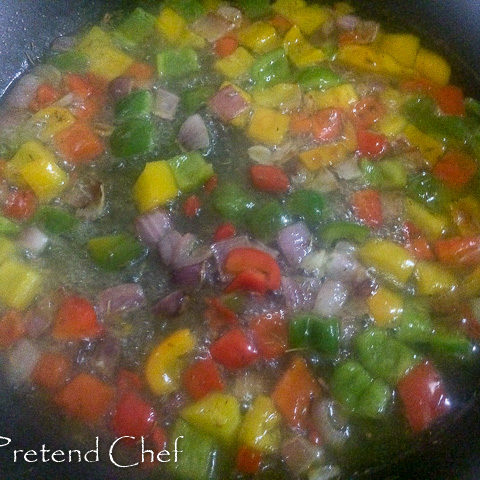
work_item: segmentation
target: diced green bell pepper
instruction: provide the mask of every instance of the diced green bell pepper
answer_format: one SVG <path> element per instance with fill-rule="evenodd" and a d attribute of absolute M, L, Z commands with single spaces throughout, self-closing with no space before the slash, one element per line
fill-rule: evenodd
<path fill-rule="evenodd" d="M 321 238 L 327 246 L 331 246 L 340 240 L 346 240 L 358 243 L 363 243 L 370 236 L 370 230 L 367 226 L 345 221 L 336 221 L 325 226 L 321 233 Z"/>
<path fill-rule="evenodd" d="M 403 107 L 403 114 L 407 119 L 411 123 L 420 130 L 441 140 L 455 140 L 461 143 L 465 143 L 468 139 L 470 134 L 468 123 L 462 117 L 443 115 L 437 115 L 435 102 L 429 98 L 417 98 L 406 101 Z"/>
<path fill-rule="evenodd" d="M 183 77 L 200 69 L 197 53 L 191 48 L 182 48 L 180 49 L 166 49 L 157 55 L 157 69 L 160 77 L 165 77 L 178 78 Z"/>
<path fill-rule="evenodd" d="M 266 16 L 270 10 L 270 0 L 238 0 L 234 3 L 240 8 L 241 8 L 248 18 L 254 19 Z"/>
<path fill-rule="evenodd" d="M 324 90 L 341 84 L 343 81 L 341 77 L 330 69 L 326 67 L 318 66 L 314 67 L 311 67 L 301 71 L 296 79 L 303 91 L 316 90 Z"/>
<path fill-rule="evenodd" d="M 182 98 L 182 104 L 185 110 L 188 114 L 192 114 L 196 112 L 203 106 L 207 104 L 208 99 L 212 97 L 216 93 L 217 89 L 212 86 L 202 86 L 187 91 L 183 93 Z"/>
<path fill-rule="evenodd" d="M 143 245 L 132 236 L 125 234 L 117 234 L 108 236 L 92 238 L 88 243 L 88 252 L 95 263 L 99 266 L 107 270 L 118 270 L 128 266 L 138 261 L 145 256 L 146 250 Z"/>
<path fill-rule="evenodd" d="M 16 235 L 21 232 L 21 227 L 16 223 L 5 217 L 1 216 L 0 217 L 0 235 L 4 235 L 9 236 Z"/>
<path fill-rule="evenodd" d="M 379 162 L 372 162 L 363 158 L 360 163 L 360 167 L 366 182 L 370 185 L 380 189 L 397 189 L 404 188 L 407 183 L 407 171 L 403 163 L 400 159 L 390 159 Z"/>
<path fill-rule="evenodd" d="M 331 387 L 333 395 L 342 406 L 352 413 L 361 417 L 373 418 L 374 419 L 382 416 L 386 413 L 392 397 L 392 392 L 389 386 L 379 379 L 375 379 L 358 363 L 354 361 L 348 361 L 336 367 L 331 382 Z"/>
<path fill-rule="evenodd" d="M 152 93 L 147 90 L 136 90 L 116 103 L 115 108 L 115 119 L 118 123 L 129 119 L 149 116 L 152 110 L 153 100 Z"/>
<path fill-rule="evenodd" d="M 451 194 L 441 181 L 432 176 L 430 173 L 424 172 L 409 176 L 406 189 L 406 192 L 409 197 L 425 206 L 434 213 L 440 213 L 446 210 L 451 200 Z"/>
<path fill-rule="evenodd" d="M 173 9 L 189 23 L 201 16 L 205 13 L 205 9 L 203 4 L 198 0 L 168 0 L 165 5 Z"/>
<path fill-rule="evenodd" d="M 210 178 L 214 175 L 214 171 L 212 165 L 206 162 L 199 152 L 190 152 L 172 158 L 167 161 L 173 172 L 175 179 L 180 190 L 187 193 L 199 188 Z"/>
<path fill-rule="evenodd" d="M 470 115 L 474 116 L 480 119 L 480 102 L 477 100 L 472 98 L 469 98 L 465 99 L 465 106 L 467 114 Z"/>
<path fill-rule="evenodd" d="M 263 88 L 287 81 L 291 78 L 291 72 L 288 60 L 283 49 L 276 49 L 257 58 L 251 69 L 251 76 L 256 87 Z"/>
<path fill-rule="evenodd" d="M 370 374 L 383 380 L 392 385 L 396 385 L 399 380 L 415 365 L 420 361 L 420 357 L 408 347 L 390 335 L 386 331 L 375 328 L 372 328 L 357 336 L 355 343 L 355 348 L 360 362 Z"/>
<path fill-rule="evenodd" d="M 156 128 L 153 122 L 147 118 L 133 118 L 125 121 L 121 124 L 117 126 L 111 136 L 110 141 L 111 149 L 114 156 L 119 157 L 129 157 L 147 153 L 153 150 L 157 134 Z"/>
<path fill-rule="evenodd" d="M 88 70 L 89 62 L 88 57 L 84 54 L 75 50 L 71 50 L 66 52 L 60 53 L 52 56 L 48 59 L 48 63 L 52 65 L 58 69 L 64 72 L 79 73 L 83 73 Z"/>
<path fill-rule="evenodd" d="M 227 308 L 238 314 L 243 311 L 246 303 L 246 296 L 240 292 L 236 292 L 234 293 L 226 294 L 221 297 L 221 303 Z"/>
<path fill-rule="evenodd" d="M 170 438 L 170 444 L 174 446 L 176 440 L 179 451 L 176 461 L 175 458 L 171 458 L 167 465 L 177 480 L 213 480 L 225 478 L 226 470 L 228 466 L 225 455 L 217 441 L 208 435 L 201 432 L 196 429 L 182 419 L 178 419 L 174 425 Z"/>
<path fill-rule="evenodd" d="M 156 20 L 154 16 L 139 7 L 138 7 L 123 20 L 115 31 L 114 35 L 125 41 L 134 45 L 142 42 L 154 33 Z"/>
<path fill-rule="evenodd" d="M 325 199 L 321 193 L 311 190 L 302 189 L 294 192 L 288 197 L 286 204 L 287 209 L 290 214 L 297 216 L 305 220 L 306 223 L 313 229 L 317 228 L 322 219 L 325 206 Z"/>
<path fill-rule="evenodd" d="M 49 233 L 56 234 L 62 234 L 71 231 L 78 223 L 78 219 L 62 208 L 50 206 L 42 206 L 37 212 L 35 218 Z"/>
<path fill-rule="evenodd" d="M 216 211 L 225 219 L 238 223 L 243 223 L 248 213 L 255 205 L 255 199 L 238 185 L 233 183 L 222 183 L 214 191 L 212 195 L 212 203 Z"/>
<path fill-rule="evenodd" d="M 257 206 L 250 211 L 247 217 L 247 226 L 254 237 L 264 241 L 271 241 L 279 231 L 289 223 L 289 217 L 281 205 L 277 201 L 273 200 Z"/>
<path fill-rule="evenodd" d="M 299 348 L 310 349 L 322 354 L 331 355 L 336 355 L 339 349 L 340 327 L 338 319 L 334 318 L 324 318 L 311 314 L 299 314 L 292 318 L 289 324 L 289 343 L 292 348 Z"/>

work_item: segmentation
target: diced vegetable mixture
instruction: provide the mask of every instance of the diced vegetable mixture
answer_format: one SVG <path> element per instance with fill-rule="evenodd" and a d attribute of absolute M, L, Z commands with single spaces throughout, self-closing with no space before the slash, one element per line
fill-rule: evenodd
<path fill-rule="evenodd" d="M 244 0 L 229 5 L 212 0 L 167 1 L 109 17 L 77 36 L 55 41 L 47 58 L 19 80 L 0 107 L 0 347 L 12 386 L 31 391 L 32 402 L 51 401 L 61 418 L 108 437 L 135 436 L 123 445 L 125 456 L 133 455 L 135 441 L 160 451 L 182 435 L 179 461 L 145 466 L 178 480 L 241 479 L 333 479 L 375 463 L 388 461 L 470 397 L 478 358 L 480 322 L 480 104 L 450 82 L 450 64 L 409 33 L 390 33 L 341 2 L 328 7 L 299 0 Z"/>

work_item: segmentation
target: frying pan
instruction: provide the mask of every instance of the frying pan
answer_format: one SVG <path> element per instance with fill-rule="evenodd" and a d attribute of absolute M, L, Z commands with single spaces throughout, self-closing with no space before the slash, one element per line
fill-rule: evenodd
<path fill-rule="evenodd" d="M 424 44 L 445 54 L 454 68 L 454 82 L 460 84 L 468 95 L 480 97 L 480 2 L 472 0 L 359 0 L 351 2 L 366 16 L 375 18 L 393 29 L 417 31 Z M 108 11 L 133 8 L 136 1 L 117 0 L 0 0 L 0 98 L 19 75 L 28 69 L 32 62 L 41 57 L 53 39 L 62 34 L 70 34 L 86 24 L 96 22 Z M 384 463 L 358 473 L 352 478 L 395 480 L 477 480 L 480 476 L 480 376 L 469 378 L 469 400 L 438 427 L 415 443 L 411 449 Z M 68 435 L 48 412 L 48 406 L 31 405 L 24 393 L 13 393 L 0 373 L 0 435 L 14 439 L 15 448 L 27 450 L 31 448 L 38 450 L 43 443 L 53 448 L 73 448 Z M 146 474 L 115 468 L 109 464 L 92 463 L 50 464 L 13 464 L 10 451 L 0 448 L 0 480 L 56 480 L 65 479 L 114 480 L 143 478 Z"/>

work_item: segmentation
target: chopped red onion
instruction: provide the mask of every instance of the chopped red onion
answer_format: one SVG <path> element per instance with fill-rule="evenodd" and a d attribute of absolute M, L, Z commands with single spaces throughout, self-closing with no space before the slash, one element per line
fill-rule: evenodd
<path fill-rule="evenodd" d="M 165 265 L 169 266 L 173 265 L 176 255 L 178 246 L 182 238 L 182 236 L 178 231 L 174 230 L 169 230 L 160 240 L 158 243 L 158 249 L 161 259 Z"/>
<path fill-rule="evenodd" d="M 345 15 L 338 17 L 336 23 L 339 29 L 350 31 L 355 30 L 361 21 L 359 17 L 352 15 Z"/>
<path fill-rule="evenodd" d="M 21 77 L 8 94 L 5 102 L 7 107 L 21 109 L 27 109 L 35 96 L 38 88 L 42 82 L 42 79 L 32 74 L 28 74 Z"/>
<path fill-rule="evenodd" d="M 185 297 L 184 293 L 180 290 L 176 290 L 159 300 L 152 309 L 154 314 L 159 315 L 164 315 L 170 317 L 176 316 L 181 311 L 185 301 Z"/>
<path fill-rule="evenodd" d="M 159 254 L 164 264 L 175 269 L 192 266 L 203 262 L 209 258 L 212 254 L 209 247 L 201 247 L 195 248 L 196 240 L 195 235 L 188 233 L 183 235 L 174 230 L 170 230 L 162 237 L 158 243 Z"/>
<path fill-rule="evenodd" d="M 133 88 L 134 80 L 132 77 L 126 76 L 120 76 L 115 79 L 110 83 L 108 88 L 110 96 L 115 100 L 119 100 L 125 97 L 130 94 Z"/>
<path fill-rule="evenodd" d="M 281 450 L 282 456 L 289 469 L 296 475 L 300 476 L 304 473 L 316 462 L 320 461 L 324 456 L 324 451 L 310 442 L 304 437 L 300 436 L 296 436 L 285 441 L 282 445 Z"/>
<path fill-rule="evenodd" d="M 230 31 L 235 28 L 235 24 L 226 20 L 224 17 L 210 13 L 195 21 L 190 27 L 193 32 L 210 42 L 214 42 L 216 41 Z"/>
<path fill-rule="evenodd" d="M 301 278 L 297 279 L 293 277 L 282 277 L 281 286 L 285 302 L 287 308 L 293 311 L 297 311 L 301 310 L 305 311 L 309 311 L 313 309 L 314 303 L 320 284 L 320 280 L 315 278 Z"/>
<path fill-rule="evenodd" d="M 72 36 L 59 36 L 52 41 L 51 48 L 52 50 L 58 52 L 65 52 L 70 50 L 74 48 L 76 44 L 76 37 Z"/>
<path fill-rule="evenodd" d="M 41 231 L 36 227 L 32 226 L 25 229 L 22 233 L 20 237 L 18 242 L 19 246 L 25 249 L 33 255 L 39 255 L 43 252 L 47 245 L 49 240 L 47 236 Z"/>
<path fill-rule="evenodd" d="M 209 106 L 213 113 L 219 117 L 223 122 L 228 123 L 248 109 L 248 104 L 241 94 L 232 86 L 228 85 L 217 92 L 209 101 Z"/>
<path fill-rule="evenodd" d="M 341 241 L 337 243 L 327 262 L 326 269 L 327 275 L 345 281 L 354 282 L 356 283 L 365 280 L 367 277 L 365 268 L 359 263 L 355 255 L 357 249 L 350 243 Z"/>
<path fill-rule="evenodd" d="M 217 14 L 232 23 L 236 26 L 239 26 L 242 22 L 242 12 L 237 8 L 226 5 L 221 5 L 217 10 Z"/>
<path fill-rule="evenodd" d="M 156 246 L 160 240 L 172 227 L 170 216 L 166 211 L 158 209 L 144 214 L 136 218 L 135 225 L 137 234 L 144 243 L 150 246 Z"/>
<path fill-rule="evenodd" d="M 37 363 L 40 356 L 40 352 L 37 346 L 28 339 L 22 339 L 12 347 L 8 355 L 6 370 L 8 378 L 15 386 L 19 386 L 27 382 Z"/>
<path fill-rule="evenodd" d="M 336 448 L 341 447 L 346 441 L 351 433 L 347 422 L 340 413 L 340 407 L 334 400 L 328 399 L 313 402 L 311 414 L 314 427 L 321 433 L 322 437 L 327 444 Z"/>
<path fill-rule="evenodd" d="M 326 280 L 320 288 L 315 303 L 314 310 L 321 315 L 330 316 L 337 314 L 346 302 L 348 295 L 348 291 L 346 287 L 342 282 L 331 280 Z"/>
<path fill-rule="evenodd" d="M 352 158 L 344 161 L 336 165 L 334 170 L 339 178 L 346 180 L 353 180 L 360 177 L 362 174 L 358 166 L 357 158 Z"/>
<path fill-rule="evenodd" d="M 192 265 L 184 267 L 177 269 L 172 272 L 172 279 L 174 283 L 180 287 L 189 288 L 199 287 L 202 283 L 204 270 L 204 266 L 203 262 L 198 264 Z"/>
<path fill-rule="evenodd" d="M 102 318 L 106 316 L 124 311 L 141 308 L 145 303 L 145 297 L 144 292 L 141 286 L 134 283 L 127 283 L 108 288 L 100 292 L 97 298 L 96 309 L 98 315 Z"/>
<path fill-rule="evenodd" d="M 32 74 L 36 76 L 41 79 L 42 83 L 46 83 L 51 85 L 57 88 L 59 87 L 62 80 L 62 75 L 61 71 L 52 65 L 46 64 L 41 64 L 32 69 Z"/>
<path fill-rule="evenodd" d="M 209 134 L 205 123 L 202 117 L 198 114 L 194 114 L 186 119 L 186 120 L 182 125 L 179 131 L 178 137 L 178 141 L 183 148 L 188 151 L 206 149 L 210 143 Z"/>
<path fill-rule="evenodd" d="M 166 120 L 174 120 L 180 100 L 178 96 L 166 90 L 162 89 L 157 89 L 155 92 L 155 98 L 153 110 L 153 113 L 159 117 Z"/>
<path fill-rule="evenodd" d="M 298 222 L 282 229 L 278 235 L 277 242 L 280 250 L 286 259 L 289 265 L 293 267 L 298 267 L 306 255 L 310 252 L 312 237 L 308 228 L 304 222 Z"/>
<path fill-rule="evenodd" d="M 121 353 L 121 347 L 119 342 L 116 338 L 109 336 L 95 343 L 93 350 L 89 351 L 84 360 L 87 367 L 91 372 L 106 379 L 111 379 L 114 375 L 120 359 Z"/>

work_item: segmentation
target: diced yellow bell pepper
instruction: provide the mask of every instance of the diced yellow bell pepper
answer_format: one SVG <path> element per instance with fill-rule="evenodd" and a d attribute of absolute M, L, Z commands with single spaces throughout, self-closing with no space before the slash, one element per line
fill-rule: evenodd
<path fill-rule="evenodd" d="M 280 445 L 281 435 L 279 427 L 280 421 L 280 416 L 276 410 L 273 402 L 269 397 L 263 396 L 259 396 L 255 400 L 250 408 L 247 412 L 242 423 L 238 436 L 240 443 L 263 453 L 273 453 L 277 451 Z"/>
<path fill-rule="evenodd" d="M 5 165 L 4 174 L 6 179 L 13 183 L 24 185 L 24 182 L 19 172 L 26 164 L 37 161 L 55 162 L 55 158 L 52 152 L 51 152 L 41 143 L 37 141 L 28 141 L 21 146 L 11 160 Z"/>
<path fill-rule="evenodd" d="M 253 98 L 256 104 L 265 107 L 291 111 L 292 110 L 296 110 L 300 107 L 302 100 L 302 93 L 298 83 L 282 83 L 262 90 L 255 90 L 253 93 Z"/>
<path fill-rule="evenodd" d="M 317 5 L 310 5 L 308 6 L 302 7 L 292 11 L 286 18 L 292 23 L 300 28 L 302 32 L 307 35 L 311 35 L 325 23 L 331 16 L 327 8 Z"/>
<path fill-rule="evenodd" d="M 440 214 L 436 214 L 432 213 L 418 203 L 410 199 L 406 199 L 405 204 L 405 208 L 406 218 L 411 221 L 414 225 L 422 231 L 429 240 L 433 241 L 444 235 L 448 228 L 448 219 L 444 216 Z"/>
<path fill-rule="evenodd" d="M 153 349 L 148 358 L 145 368 L 145 375 L 147 383 L 152 392 L 157 395 L 164 395 L 172 392 L 178 389 L 183 368 L 185 362 L 184 357 L 193 351 L 196 344 L 196 338 L 189 329 L 182 329 L 175 332 L 166 338 L 158 345 Z"/>
<path fill-rule="evenodd" d="M 133 188 L 133 196 L 137 206 L 138 210 L 142 213 L 164 205 L 178 195 L 179 190 L 172 171 L 170 167 L 166 161 L 156 161 L 147 163 L 144 169 L 137 180 Z"/>
<path fill-rule="evenodd" d="M 238 47 L 233 53 L 226 57 L 220 59 L 215 62 L 214 68 L 228 78 L 233 79 L 240 77 L 249 71 L 255 60 L 253 56 L 243 47 Z"/>
<path fill-rule="evenodd" d="M 157 31 L 170 43 L 180 47 L 204 48 L 206 44 L 205 40 L 188 29 L 187 22 L 179 14 L 169 7 L 163 9 L 158 18 L 156 24 Z"/>
<path fill-rule="evenodd" d="M 327 108 L 338 108 L 349 109 L 354 103 L 358 101 L 358 95 L 353 85 L 351 84 L 343 84 L 328 89 L 324 91 L 320 91 L 314 90 L 307 93 L 305 97 L 305 102 L 309 110 L 317 110 Z"/>
<path fill-rule="evenodd" d="M 407 120 L 403 116 L 396 114 L 387 114 L 378 120 L 374 126 L 375 130 L 385 135 L 390 138 L 396 137 L 398 135 L 403 131 L 407 124 Z"/>
<path fill-rule="evenodd" d="M 383 327 L 388 326 L 395 322 L 402 313 L 403 311 L 403 301 L 402 297 L 386 287 L 380 286 L 377 290 L 367 301 L 369 308 L 370 314 L 374 319 L 377 325 Z"/>
<path fill-rule="evenodd" d="M 247 132 L 247 135 L 252 139 L 256 141 L 270 145 L 276 145 L 282 143 L 284 137 L 288 130 L 289 124 L 289 116 L 268 108 L 263 107 L 259 107 L 254 110 Z"/>
<path fill-rule="evenodd" d="M 444 58 L 437 54 L 429 50 L 422 48 L 420 48 L 416 58 L 415 69 L 418 74 L 433 81 L 441 86 L 444 86 L 448 84 L 450 80 L 451 70 L 450 66 Z"/>
<path fill-rule="evenodd" d="M 284 40 L 284 48 L 291 62 L 299 68 L 303 68 L 317 64 L 326 59 L 325 53 L 321 50 L 312 46 L 304 37 L 298 26 L 294 25 L 286 34 Z"/>
<path fill-rule="evenodd" d="M 406 67 L 413 68 L 415 65 L 416 58 L 420 47 L 420 41 L 417 36 L 410 34 L 403 33 L 401 34 L 387 34 L 383 35 L 380 43 L 380 47 L 383 52 L 388 54 L 396 60 L 397 62 Z"/>
<path fill-rule="evenodd" d="M 29 163 L 22 167 L 19 172 L 24 181 L 34 192 L 40 202 L 46 203 L 59 195 L 66 187 L 68 183 L 68 174 L 64 171 L 53 161 L 45 159 L 41 159 Z"/>
<path fill-rule="evenodd" d="M 453 221 L 462 236 L 473 236 L 480 235 L 480 202 L 471 195 L 452 203 L 450 206 L 450 210 Z"/>
<path fill-rule="evenodd" d="M 478 266 L 468 275 L 462 280 L 461 285 L 461 290 L 462 294 L 466 297 L 477 297 L 480 293 L 480 266 Z"/>
<path fill-rule="evenodd" d="M 10 240 L 4 237 L 0 237 L 0 265 L 14 254 L 15 250 L 15 246 L 13 242 Z"/>
<path fill-rule="evenodd" d="M 37 123 L 42 126 L 40 137 L 43 141 L 48 141 L 56 134 L 73 124 L 75 122 L 75 118 L 71 112 L 68 109 L 59 107 L 47 107 L 37 112 L 32 118 Z"/>
<path fill-rule="evenodd" d="M 412 124 L 408 124 L 404 129 L 404 134 L 411 145 L 417 147 L 420 151 L 425 159 L 428 166 L 433 167 L 444 153 L 444 145 L 440 142 L 421 131 Z"/>
<path fill-rule="evenodd" d="M 456 278 L 447 268 L 440 264 L 433 262 L 421 261 L 416 264 L 414 275 L 418 291 L 418 294 L 427 296 L 438 295 L 453 292 L 458 286 Z"/>
<path fill-rule="evenodd" d="M 363 71 L 394 76 L 412 76 L 414 71 L 401 65 L 391 56 L 383 52 L 375 50 L 372 46 L 366 45 L 349 44 L 344 46 L 339 49 L 337 57 L 339 62 L 351 67 L 357 68 Z"/>
<path fill-rule="evenodd" d="M 258 54 L 266 53 L 280 46 L 280 40 L 274 27 L 270 24 L 262 21 L 257 21 L 245 27 L 239 31 L 238 36 L 239 43 Z"/>
<path fill-rule="evenodd" d="M 380 100 L 386 108 L 396 114 L 402 106 L 406 100 L 407 96 L 398 90 L 393 88 L 387 87 L 383 91 L 379 93 Z"/>
<path fill-rule="evenodd" d="M 110 81 L 122 75 L 130 66 L 133 62 L 132 58 L 114 46 L 110 36 L 96 25 L 88 32 L 77 47 L 79 51 L 87 55 L 90 61 L 90 71 L 94 74 L 108 81 Z"/>
<path fill-rule="evenodd" d="M 371 267 L 395 282 L 402 285 L 405 284 L 413 272 L 415 265 L 415 259 L 411 253 L 405 248 L 400 245 L 388 240 L 381 240 L 377 239 L 368 241 L 360 248 L 359 253 L 360 259 L 366 266 Z"/>
<path fill-rule="evenodd" d="M 278 0 L 272 4 L 272 8 L 275 12 L 285 17 L 287 17 L 297 10 L 303 8 L 307 6 L 306 0 Z"/>
<path fill-rule="evenodd" d="M 220 440 L 230 446 L 236 439 L 237 431 L 241 421 L 240 406 L 238 401 L 234 396 L 225 394 L 218 392 L 213 392 L 193 404 L 188 406 L 181 411 L 180 416 L 189 423 L 204 432 Z"/>
<path fill-rule="evenodd" d="M 312 171 L 316 171 L 326 167 L 335 165 L 345 159 L 349 152 L 343 142 L 333 143 L 322 145 L 314 149 L 302 152 L 299 155 L 299 159 L 308 170 Z"/>
<path fill-rule="evenodd" d="M 7 307 L 22 311 L 26 309 L 40 292 L 42 281 L 40 274 L 25 264 L 14 258 L 9 258 L 0 265 L 0 301 L 4 303 Z"/>

